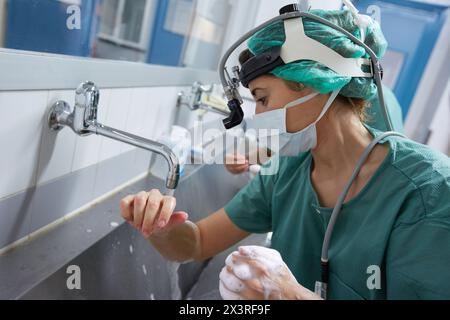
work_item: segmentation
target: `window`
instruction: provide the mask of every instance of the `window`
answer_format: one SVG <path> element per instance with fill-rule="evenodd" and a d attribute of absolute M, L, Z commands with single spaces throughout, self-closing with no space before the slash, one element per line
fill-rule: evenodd
<path fill-rule="evenodd" d="M 240 0 L 0 0 L 0 47 L 30 51 L 117 60 L 121 60 L 163 65 L 216 70 L 227 39 L 230 35 L 230 29 L 239 36 L 252 26 L 252 15 L 257 7 L 257 1 L 253 0 L 244 1 Z M 234 15 L 234 24 L 229 22 Z"/>
<path fill-rule="evenodd" d="M 100 24 L 100 32 L 98 38 L 109 41 L 116 44 L 138 49 L 145 50 L 148 43 L 151 30 L 149 26 L 149 22 L 153 18 L 155 7 L 155 1 L 151 0 L 103 0 L 101 5 Z"/>

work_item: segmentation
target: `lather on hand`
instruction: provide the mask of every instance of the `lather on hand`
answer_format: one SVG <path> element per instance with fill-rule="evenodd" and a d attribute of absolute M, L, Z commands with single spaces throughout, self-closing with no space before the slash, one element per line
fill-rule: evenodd
<path fill-rule="evenodd" d="M 321 298 L 299 284 L 287 266 L 283 261 L 278 251 L 264 247 L 254 246 L 243 246 L 228 256 L 226 263 L 220 274 L 220 292 L 223 299 L 228 300 L 316 300 Z"/>

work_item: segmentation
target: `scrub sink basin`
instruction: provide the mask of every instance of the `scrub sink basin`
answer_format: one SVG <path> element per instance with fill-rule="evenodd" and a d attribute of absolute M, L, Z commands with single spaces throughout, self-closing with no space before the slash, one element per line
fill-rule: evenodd
<path fill-rule="evenodd" d="M 121 220 L 118 211 L 118 202 L 124 195 L 154 188 L 163 189 L 164 181 L 153 176 L 148 176 L 89 210 L 72 219 L 45 235 L 32 241 L 27 247 L 15 249 L 8 257 L 0 257 L 0 269 L 2 265 L 2 259 L 9 258 L 9 267 L 14 268 L 14 254 L 16 259 L 27 256 L 28 261 L 20 263 L 20 273 L 12 276 L 19 279 L 21 290 L 11 296 L 2 291 L 6 286 L 0 287 L 0 295 L 5 298 L 18 299 L 182 299 L 190 298 L 197 299 L 219 299 L 218 286 L 218 274 L 227 254 L 235 249 L 238 245 L 206 262 L 193 262 L 181 265 L 177 272 L 174 264 L 166 261 L 133 227 Z M 177 201 L 177 210 L 184 210 L 190 214 L 190 220 L 197 221 L 225 205 L 249 180 L 247 176 L 234 176 L 228 173 L 222 165 L 198 166 L 186 166 L 185 173 L 175 194 Z M 108 227 L 101 237 L 85 248 L 72 249 L 76 254 L 54 263 L 47 261 L 34 261 L 26 251 L 35 252 L 39 250 L 52 260 L 52 247 L 48 244 L 58 241 L 57 237 L 70 237 L 71 232 L 58 230 L 62 228 L 69 228 L 72 223 L 72 229 L 79 231 L 77 237 L 90 237 L 82 233 L 88 226 L 95 235 L 98 224 L 106 225 L 112 219 L 120 223 L 116 228 Z M 79 267 L 81 289 L 69 289 L 67 283 L 74 283 L 73 272 L 68 272 L 68 266 Z M 255 235 L 244 240 L 243 244 L 265 245 L 265 235 Z M 90 222 L 82 221 L 89 218 Z M 15 285 L 12 280 L 11 288 Z"/>

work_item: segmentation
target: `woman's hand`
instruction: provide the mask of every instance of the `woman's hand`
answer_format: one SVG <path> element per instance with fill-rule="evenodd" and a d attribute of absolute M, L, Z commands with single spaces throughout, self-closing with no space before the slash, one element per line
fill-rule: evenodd
<path fill-rule="evenodd" d="M 176 198 L 162 195 L 159 190 L 154 189 L 148 192 L 143 191 L 135 195 L 130 195 L 122 199 L 120 203 L 121 215 L 127 221 L 143 234 L 144 238 L 148 238 L 152 235 L 156 235 L 170 231 L 174 227 L 184 223 L 188 218 L 188 214 L 184 212 L 174 212 L 176 204 Z"/>
<path fill-rule="evenodd" d="M 246 157 L 237 153 L 233 153 L 235 154 L 227 154 L 225 160 L 225 166 L 228 171 L 233 174 L 240 174 L 245 172 L 249 170 L 249 162 L 246 158 Z"/>
<path fill-rule="evenodd" d="M 227 300 L 317 300 L 321 298 L 299 284 L 287 266 L 283 261 L 279 253 L 275 250 L 262 247 L 252 246 L 240 247 L 238 252 L 233 252 L 226 260 L 226 265 L 220 274 L 220 290 L 222 297 Z"/>

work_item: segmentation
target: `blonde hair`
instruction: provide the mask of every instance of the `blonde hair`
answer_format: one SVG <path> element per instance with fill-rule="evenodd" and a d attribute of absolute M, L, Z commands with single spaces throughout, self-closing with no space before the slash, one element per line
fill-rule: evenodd
<path fill-rule="evenodd" d="M 368 120 L 368 117 L 366 111 L 369 105 L 369 104 L 366 100 L 358 98 L 353 98 L 345 97 L 341 95 L 339 95 L 337 99 L 341 100 L 341 102 L 347 103 L 347 102 L 351 105 L 352 111 L 356 113 L 360 119 L 360 120 L 364 122 Z M 296 82 L 283 79 L 288 88 L 294 91 L 301 91 L 303 90 L 307 87 L 301 83 Z"/>

